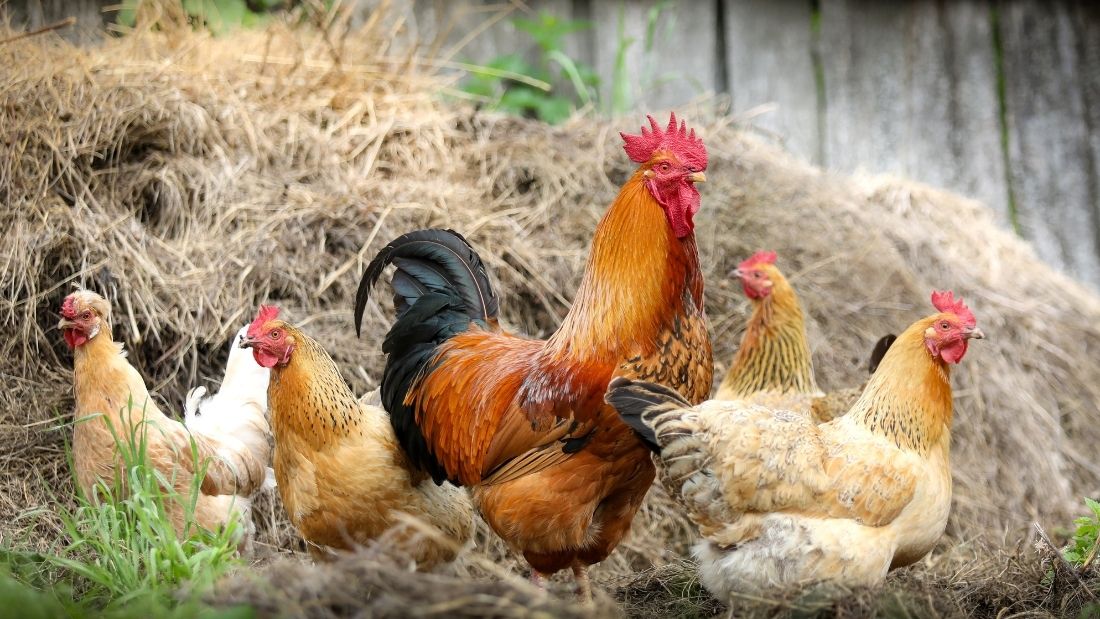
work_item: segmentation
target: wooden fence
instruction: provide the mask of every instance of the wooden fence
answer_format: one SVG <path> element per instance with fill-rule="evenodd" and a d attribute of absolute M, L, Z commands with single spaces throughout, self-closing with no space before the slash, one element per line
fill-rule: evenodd
<path fill-rule="evenodd" d="M 729 97 L 734 114 L 751 116 L 753 124 L 808 161 L 839 171 L 893 172 L 981 199 L 1034 244 L 1044 259 L 1100 289 L 1100 2 L 956 0 L 526 0 L 419 0 L 409 3 L 393 2 L 407 19 L 409 36 L 451 47 L 465 42 L 455 57 L 483 63 L 503 53 L 532 52 L 534 43 L 511 23 L 513 17 L 545 10 L 566 19 L 591 21 L 592 28 L 569 35 L 564 50 L 571 58 L 594 67 L 603 80 L 602 96 L 606 101 L 623 41 L 631 40 L 619 67 L 629 78 L 625 93 L 635 107 L 660 111 L 715 92 Z M 49 19 L 52 5 L 100 5 L 103 1 L 9 0 L 9 9 L 29 22 Z M 372 2 L 364 0 L 359 10 L 365 13 Z"/>

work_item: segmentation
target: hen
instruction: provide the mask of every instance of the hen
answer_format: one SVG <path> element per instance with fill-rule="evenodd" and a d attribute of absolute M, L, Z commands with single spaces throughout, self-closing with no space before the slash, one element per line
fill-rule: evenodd
<path fill-rule="evenodd" d="M 462 237 L 452 231 L 428 230 L 406 234 L 386 246 L 365 270 L 354 310 L 358 327 L 370 290 L 388 263 L 397 265 L 392 280 L 397 318 L 383 345 L 388 357 L 381 388 L 383 401 L 398 437 L 414 464 L 429 472 L 436 481 L 450 480 L 474 488 L 474 498 L 488 525 L 531 564 L 534 579 L 572 567 L 581 597 L 590 598 L 586 567 L 605 559 L 624 537 L 656 473 L 648 449 L 602 400 L 609 382 L 614 375 L 654 380 L 676 387 L 697 403 L 709 393 L 713 369 L 693 222 L 700 200 L 694 183 L 703 182 L 708 157 L 701 141 L 673 116 L 665 131 L 652 120 L 640 136 L 622 135 L 629 158 L 640 164 L 597 226 L 586 268 L 574 303 L 559 329 L 547 340 L 529 340 L 504 332 L 497 323 L 498 302 L 478 256 Z"/>
<path fill-rule="evenodd" d="M 711 400 L 695 407 L 667 387 L 621 379 L 612 382 L 606 399 L 659 453 L 661 483 L 686 509 L 704 539 L 695 546 L 702 584 L 719 597 L 728 598 L 733 591 L 750 592 L 769 587 L 821 580 L 857 585 L 879 583 L 890 569 L 911 564 L 928 553 L 944 531 L 951 503 L 950 435 L 953 407 L 948 365 L 962 361 L 970 339 L 984 337 L 968 307 L 949 292 L 934 292 L 931 299 L 938 312 L 916 322 L 896 339 L 851 412 L 830 422 L 817 426 L 803 414 L 728 401 Z"/>
<path fill-rule="evenodd" d="M 776 252 L 760 251 L 740 263 L 733 275 L 741 281 L 744 293 L 751 301 L 753 308 L 736 355 L 715 396 L 719 400 L 739 400 L 748 403 L 803 412 L 818 422 L 828 421 L 846 412 L 857 399 L 863 389 L 853 388 L 824 393 L 816 383 L 801 303 L 792 286 L 775 264 L 777 257 Z M 894 337 L 888 336 L 879 341 L 871 356 L 869 369 L 872 373 Z"/>
<path fill-rule="evenodd" d="M 249 451 L 266 469 L 262 489 L 275 488 L 274 474 L 271 468 L 271 434 L 267 418 L 267 393 L 270 371 L 257 364 L 249 353 L 239 346 L 246 333 L 247 324 L 237 332 L 232 341 L 222 381 L 217 394 L 205 398 L 207 391 L 204 386 L 195 387 L 189 392 L 185 406 L 185 426 L 194 434 L 213 437 L 236 448 Z M 243 497 L 237 501 L 247 524 L 251 525 L 251 498 Z"/>
<path fill-rule="evenodd" d="M 412 467 L 400 447 L 386 411 L 358 400 L 342 378 L 335 363 L 320 344 L 296 327 L 278 319 L 278 308 L 263 306 L 240 345 L 251 349 L 256 362 L 271 371 L 268 399 L 275 442 L 274 465 L 277 486 L 290 519 L 307 543 L 314 558 L 324 558 L 333 550 L 350 550 L 382 538 L 423 569 L 452 560 L 473 534 L 473 508 L 465 491 L 452 485 L 436 485 L 429 476 Z"/>
<path fill-rule="evenodd" d="M 199 463 L 208 463 L 194 510 L 194 523 L 214 531 L 239 512 L 240 501 L 258 489 L 264 478 L 264 464 L 236 442 L 229 443 L 214 437 L 190 434 L 184 425 L 164 415 L 150 395 L 140 374 L 128 363 L 121 345 L 112 340 L 110 304 L 98 294 L 82 290 L 70 294 L 62 303 L 59 327 L 74 356 L 75 422 L 72 451 L 77 482 L 87 496 L 94 497 L 97 482 L 114 480 L 121 464 L 115 434 L 122 440 L 133 431 L 145 431 L 148 462 L 170 481 L 180 497 L 188 497 L 196 470 L 191 444 L 193 438 Z M 166 508 L 179 534 L 184 536 L 184 511 L 180 501 L 168 501 Z"/>

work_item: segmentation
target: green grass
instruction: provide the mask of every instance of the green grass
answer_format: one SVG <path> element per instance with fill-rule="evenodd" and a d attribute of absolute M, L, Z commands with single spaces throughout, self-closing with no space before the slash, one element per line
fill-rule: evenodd
<path fill-rule="evenodd" d="M 191 455 L 199 472 L 185 497 L 173 491 L 172 480 L 148 464 L 147 449 L 151 432 L 159 432 L 153 425 L 140 421 L 126 425 L 127 431 L 120 435 L 111 427 L 122 463 L 114 480 L 100 483 L 92 497 L 78 493 L 74 509 L 59 501 L 58 514 L 66 535 L 43 554 L 16 548 L 0 548 L 0 608 L 18 609 L 21 617 L 86 616 L 131 617 L 251 617 L 249 609 L 214 610 L 203 605 L 200 598 L 220 576 L 240 562 L 235 553 L 241 530 L 236 520 L 217 532 L 204 530 L 194 521 L 194 510 L 205 465 L 197 462 L 197 451 L 192 441 Z M 169 518 L 169 508 L 182 509 L 185 535 L 178 535 Z M 131 402 L 122 415 L 135 412 Z M 100 423 L 99 418 L 82 422 Z"/>

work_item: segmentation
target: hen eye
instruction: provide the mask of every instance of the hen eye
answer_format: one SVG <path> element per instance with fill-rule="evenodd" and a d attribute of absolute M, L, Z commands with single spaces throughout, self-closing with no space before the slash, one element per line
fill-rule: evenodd
<path fill-rule="evenodd" d="M 664 172 L 668 172 L 670 170 L 671 166 L 668 162 L 662 162 L 659 166 L 660 171 Z"/>
<path fill-rule="evenodd" d="M 91 312 L 86 310 L 81 314 L 81 318 L 86 320 L 87 319 L 91 318 Z"/>
<path fill-rule="evenodd" d="M 949 323 L 945 321 L 944 321 L 940 323 L 940 329 L 945 330 L 949 329 Z"/>
<path fill-rule="evenodd" d="M 272 330 L 269 334 L 269 338 L 274 340 L 279 338 L 280 336 L 280 331 L 276 329 L 277 330 Z"/>
<path fill-rule="evenodd" d="M 759 279 L 762 277 L 762 273 L 760 272 L 754 272 L 753 275 L 754 278 Z"/>

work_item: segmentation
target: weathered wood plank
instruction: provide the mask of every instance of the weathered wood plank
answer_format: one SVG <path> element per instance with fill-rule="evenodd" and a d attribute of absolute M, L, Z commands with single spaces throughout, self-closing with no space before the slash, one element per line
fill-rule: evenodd
<path fill-rule="evenodd" d="M 978 199 L 994 209 L 1005 226 L 1010 225 L 1007 182 L 1001 139 L 1001 126 L 997 87 L 997 62 L 991 25 L 991 6 L 984 0 L 963 2 L 921 3 L 910 30 L 916 42 L 908 64 L 912 67 L 911 81 L 907 85 L 909 111 L 906 140 L 909 146 L 906 171 L 913 178 Z"/>
<path fill-rule="evenodd" d="M 108 19 L 113 19 L 113 15 L 105 15 L 103 8 L 120 3 L 109 0 L 9 0 L 0 4 L 0 14 L 7 13 L 12 27 L 19 30 L 30 30 L 54 23 L 71 16 L 77 20 L 73 26 L 59 30 L 57 34 L 71 41 L 82 43 L 97 41 L 102 37 L 104 26 Z"/>
<path fill-rule="evenodd" d="M 824 73 L 826 119 L 824 165 L 845 171 L 869 165 L 876 171 L 904 173 L 905 132 L 899 109 L 904 99 L 904 36 L 908 6 L 889 3 L 837 0 L 823 4 L 821 12 L 821 55 Z"/>
<path fill-rule="evenodd" d="M 1096 234 L 1099 225 L 1095 195 L 1096 173 L 1092 162 L 1093 150 L 1087 130 L 1088 120 L 1081 84 L 1082 57 L 1072 9 L 1065 4 L 1027 1 L 1000 4 L 1000 22 L 1004 51 L 1005 88 L 1010 167 L 1019 219 L 1024 235 L 1035 243 L 1041 257 L 1095 285 L 1100 284 L 1100 254 Z"/>
<path fill-rule="evenodd" d="M 987 3 L 982 1 L 938 4 L 931 2 L 880 3 L 868 0 L 850 0 L 822 4 L 821 44 L 824 74 L 826 118 L 825 161 L 832 168 L 848 171 L 861 167 L 873 172 L 895 172 L 980 199 L 1002 214 L 1003 221 L 1008 222 L 1007 190 L 1001 146 L 996 81 L 996 64 Z"/>
<path fill-rule="evenodd" d="M 1082 87 L 1086 123 L 1085 130 L 1088 136 L 1091 169 L 1090 184 L 1091 211 L 1094 222 L 1100 222 L 1100 3 L 1077 3 L 1073 21 L 1080 49 L 1079 54 L 1080 60 L 1078 74 Z M 1100 224 L 1095 224 L 1091 232 L 1095 242 L 1100 247 Z M 1092 282 L 1099 287 L 1100 282 Z"/>
<path fill-rule="evenodd" d="M 734 113 L 739 115 L 754 110 L 762 113 L 752 115 L 751 124 L 762 129 L 783 144 L 791 151 L 814 163 L 821 164 L 822 137 L 820 133 L 819 101 L 812 51 L 813 41 L 811 4 L 807 1 L 776 2 L 771 0 L 723 0 L 725 15 L 725 40 L 727 81 Z M 762 106 L 771 106 L 771 110 L 763 111 Z"/>
<path fill-rule="evenodd" d="M 605 101 L 611 101 L 617 55 L 623 38 L 632 40 L 624 57 L 627 96 L 633 108 L 653 112 L 679 106 L 701 94 L 715 91 L 718 82 L 717 7 L 716 3 L 700 1 L 664 3 L 659 0 L 632 0 L 621 2 L 591 1 L 591 16 L 595 26 L 592 33 L 594 66 L 602 78 L 601 93 Z M 652 22 L 652 37 L 646 36 Z M 654 20 L 653 13 L 660 13 Z"/>

